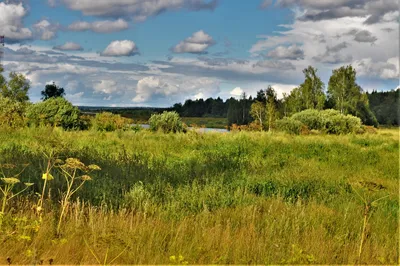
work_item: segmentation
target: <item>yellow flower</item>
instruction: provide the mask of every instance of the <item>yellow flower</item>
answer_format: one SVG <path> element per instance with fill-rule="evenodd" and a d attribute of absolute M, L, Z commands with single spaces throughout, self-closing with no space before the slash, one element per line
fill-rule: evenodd
<path fill-rule="evenodd" d="M 45 173 L 42 175 L 42 179 L 46 180 L 50 181 L 48 180 L 52 180 L 55 178 L 49 173 Z"/>

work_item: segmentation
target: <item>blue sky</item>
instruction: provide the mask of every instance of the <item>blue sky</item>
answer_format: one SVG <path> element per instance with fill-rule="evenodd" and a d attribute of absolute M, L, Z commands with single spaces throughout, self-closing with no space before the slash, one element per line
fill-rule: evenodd
<path fill-rule="evenodd" d="M 399 84 L 399 45 L 398 4 L 396 0 L 327 0 L 323 1 L 293 0 L 118 0 L 8 0 L 0 2 L 0 35 L 6 35 L 3 62 L 6 72 L 15 71 L 24 73 L 31 82 L 30 98 L 33 102 L 40 100 L 40 92 L 48 82 L 54 82 L 65 88 L 69 100 L 78 105 L 127 106 L 170 106 L 176 102 L 203 97 L 237 97 L 243 92 L 253 95 L 260 89 L 273 85 L 280 95 L 289 92 L 303 81 L 302 69 L 310 65 L 317 67 L 320 75 L 326 84 L 333 69 L 351 63 L 357 70 L 359 84 L 367 91 L 396 89 Z"/>

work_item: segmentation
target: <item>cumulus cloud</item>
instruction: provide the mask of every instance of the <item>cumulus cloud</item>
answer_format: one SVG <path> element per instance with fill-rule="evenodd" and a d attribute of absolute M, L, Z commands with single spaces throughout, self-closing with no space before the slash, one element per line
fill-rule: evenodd
<path fill-rule="evenodd" d="M 157 0 L 148 0 L 144 1 L 140 0 L 82 0 L 78 1 L 74 0 L 61 0 L 70 9 L 83 12 L 83 14 L 92 16 L 115 17 L 115 18 L 122 17 L 132 17 L 137 21 L 145 21 L 148 17 L 155 16 L 166 11 L 182 10 L 182 9 L 194 11 L 207 10 L 214 10 L 217 5 L 217 0 L 165 0 L 161 1 Z"/>
<path fill-rule="evenodd" d="M 267 55 L 272 58 L 279 59 L 284 59 L 295 60 L 304 59 L 304 52 L 301 48 L 296 45 L 292 45 L 288 47 L 284 46 L 279 46 L 277 47 L 273 50 L 269 51 Z"/>
<path fill-rule="evenodd" d="M 273 70 L 280 70 L 284 71 L 289 70 L 294 70 L 297 68 L 290 62 L 286 61 L 268 60 L 260 60 L 262 61 L 258 61 L 254 66 L 254 67 L 258 67 Z"/>
<path fill-rule="evenodd" d="M 346 17 L 362 17 L 364 20 L 364 24 L 374 24 L 386 20 L 388 16 L 392 19 L 396 20 L 397 18 L 392 14 L 398 10 L 398 0 L 326 0 L 322 1 L 302 0 L 277 0 L 275 5 L 283 7 L 294 7 L 305 11 L 298 18 L 299 20 L 308 21 L 315 21 L 328 20 Z"/>
<path fill-rule="evenodd" d="M 56 37 L 57 33 L 58 29 L 59 31 L 60 25 L 57 23 L 53 23 L 48 20 L 44 19 L 40 21 L 32 26 L 35 34 L 39 39 L 44 40 L 50 40 Z"/>
<path fill-rule="evenodd" d="M 94 91 L 98 93 L 110 94 L 116 92 L 117 90 L 117 82 L 113 80 L 101 80 L 101 81 L 97 83 L 92 87 L 94 87 Z"/>
<path fill-rule="evenodd" d="M 22 4 L 23 3 L 15 4 L 8 4 L 0 1 L 0 35 L 6 36 L 6 42 L 13 42 L 30 39 L 33 37 L 32 30 L 23 27 L 23 19 L 27 14 L 28 12 Z"/>
<path fill-rule="evenodd" d="M 335 45 L 326 47 L 326 52 L 323 54 L 313 57 L 314 60 L 318 62 L 331 64 L 335 64 L 344 63 L 352 61 L 353 57 L 349 54 L 346 54 L 342 52 L 340 52 L 350 46 L 347 42 L 342 42 Z"/>
<path fill-rule="evenodd" d="M 242 89 L 239 87 L 235 87 L 234 89 L 230 91 L 230 95 L 237 97 L 240 97 L 243 93 L 244 92 L 243 89 Z"/>
<path fill-rule="evenodd" d="M 135 91 L 136 95 L 132 100 L 135 103 L 143 103 L 147 102 L 151 99 L 153 100 L 159 98 L 165 99 L 166 98 L 172 98 L 177 99 L 174 101 L 182 101 L 186 99 L 184 97 L 195 98 L 201 95 L 204 97 L 208 97 L 216 95 L 219 91 L 219 82 L 209 78 L 192 79 L 187 77 L 159 77 L 151 76 L 149 77 L 145 77 L 139 80 Z"/>
<path fill-rule="evenodd" d="M 72 42 L 66 42 L 65 44 L 56 46 L 53 47 L 54 50 L 69 51 L 82 51 L 83 49 L 79 44 Z"/>
<path fill-rule="evenodd" d="M 109 33 L 121 31 L 129 28 L 128 22 L 123 19 L 117 19 L 119 20 L 111 21 L 112 20 L 96 21 L 91 23 L 83 21 L 79 21 L 75 22 L 68 26 L 69 31 L 86 31 L 90 30 L 94 32 L 101 33 Z"/>
<path fill-rule="evenodd" d="M 103 56 L 117 56 L 115 57 L 122 56 L 133 56 L 139 54 L 139 52 L 138 48 L 134 42 L 129 40 L 125 40 L 119 41 L 118 40 L 110 43 L 106 48 L 101 54 Z"/>
<path fill-rule="evenodd" d="M 372 33 L 367 30 L 361 30 L 356 33 L 354 37 L 354 40 L 358 42 L 365 42 L 374 43 L 377 39 L 376 37 L 371 34 Z"/>
<path fill-rule="evenodd" d="M 359 60 L 357 60 L 352 64 L 354 65 L 358 75 L 363 76 L 368 76 L 368 77 L 372 76 L 379 77 L 385 79 L 399 79 L 399 57 L 394 57 L 389 59 L 385 62 L 380 61 L 375 63 L 371 58 L 367 58 Z"/>
<path fill-rule="evenodd" d="M 192 36 L 187 38 L 181 42 L 171 49 L 174 53 L 185 53 L 202 54 L 207 53 L 207 49 L 211 46 L 215 44 L 215 42 L 211 36 L 206 33 L 202 30 L 201 30 L 192 34 Z"/>

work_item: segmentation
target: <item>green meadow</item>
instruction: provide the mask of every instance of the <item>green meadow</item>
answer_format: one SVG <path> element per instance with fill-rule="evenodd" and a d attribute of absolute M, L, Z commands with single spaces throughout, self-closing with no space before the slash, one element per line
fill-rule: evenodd
<path fill-rule="evenodd" d="M 315 134 L 295 136 L 282 133 L 255 132 L 199 133 L 193 132 L 172 134 L 154 133 L 146 130 L 105 132 L 89 131 L 64 131 L 58 128 L 0 129 L 0 163 L 5 177 L 17 176 L 21 182 L 11 186 L 13 193 L 23 192 L 6 201 L 0 224 L 0 264 L 276 264 L 399 264 L 399 129 L 379 129 L 377 133 L 334 135 Z M 92 172 L 75 183 L 73 187 L 84 184 L 65 202 L 68 184 L 58 163 L 68 158 L 76 158 L 86 165 L 95 164 L 102 170 Z M 64 203 L 65 211 L 61 219 L 60 202 Z M 42 179 L 47 171 L 52 178 Z M 22 182 L 34 184 L 26 187 Z"/>

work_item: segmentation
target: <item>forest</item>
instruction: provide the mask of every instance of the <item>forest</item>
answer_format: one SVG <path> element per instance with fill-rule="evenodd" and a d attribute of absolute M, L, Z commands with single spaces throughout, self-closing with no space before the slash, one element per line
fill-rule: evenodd
<path fill-rule="evenodd" d="M 317 75 L 317 70 L 311 66 L 303 70 L 305 77 L 304 82 L 287 94 L 284 94 L 282 99 L 278 99 L 274 88 L 270 86 L 266 89 L 260 89 L 255 97 L 243 93 L 239 99 L 232 97 L 225 100 L 218 98 L 199 99 L 195 100 L 188 99 L 183 104 L 178 103 L 173 106 L 173 110 L 177 111 L 182 117 L 227 117 L 229 125 L 235 124 L 242 125 L 248 124 L 257 119 L 257 113 L 265 113 L 269 105 L 276 112 L 275 117 L 280 118 L 290 116 L 296 113 L 310 108 L 317 109 L 336 109 L 343 113 L 359 116 L 364 124 L 376 126 L 378 125 L 395 126 L 399 126 L 399 106 L 400 90 L 364 92 L 360 86 L 356 83 L 356 70 L 350 66 L 345 66 L 334 70 L 325 91 L 325 85 Z"/>

